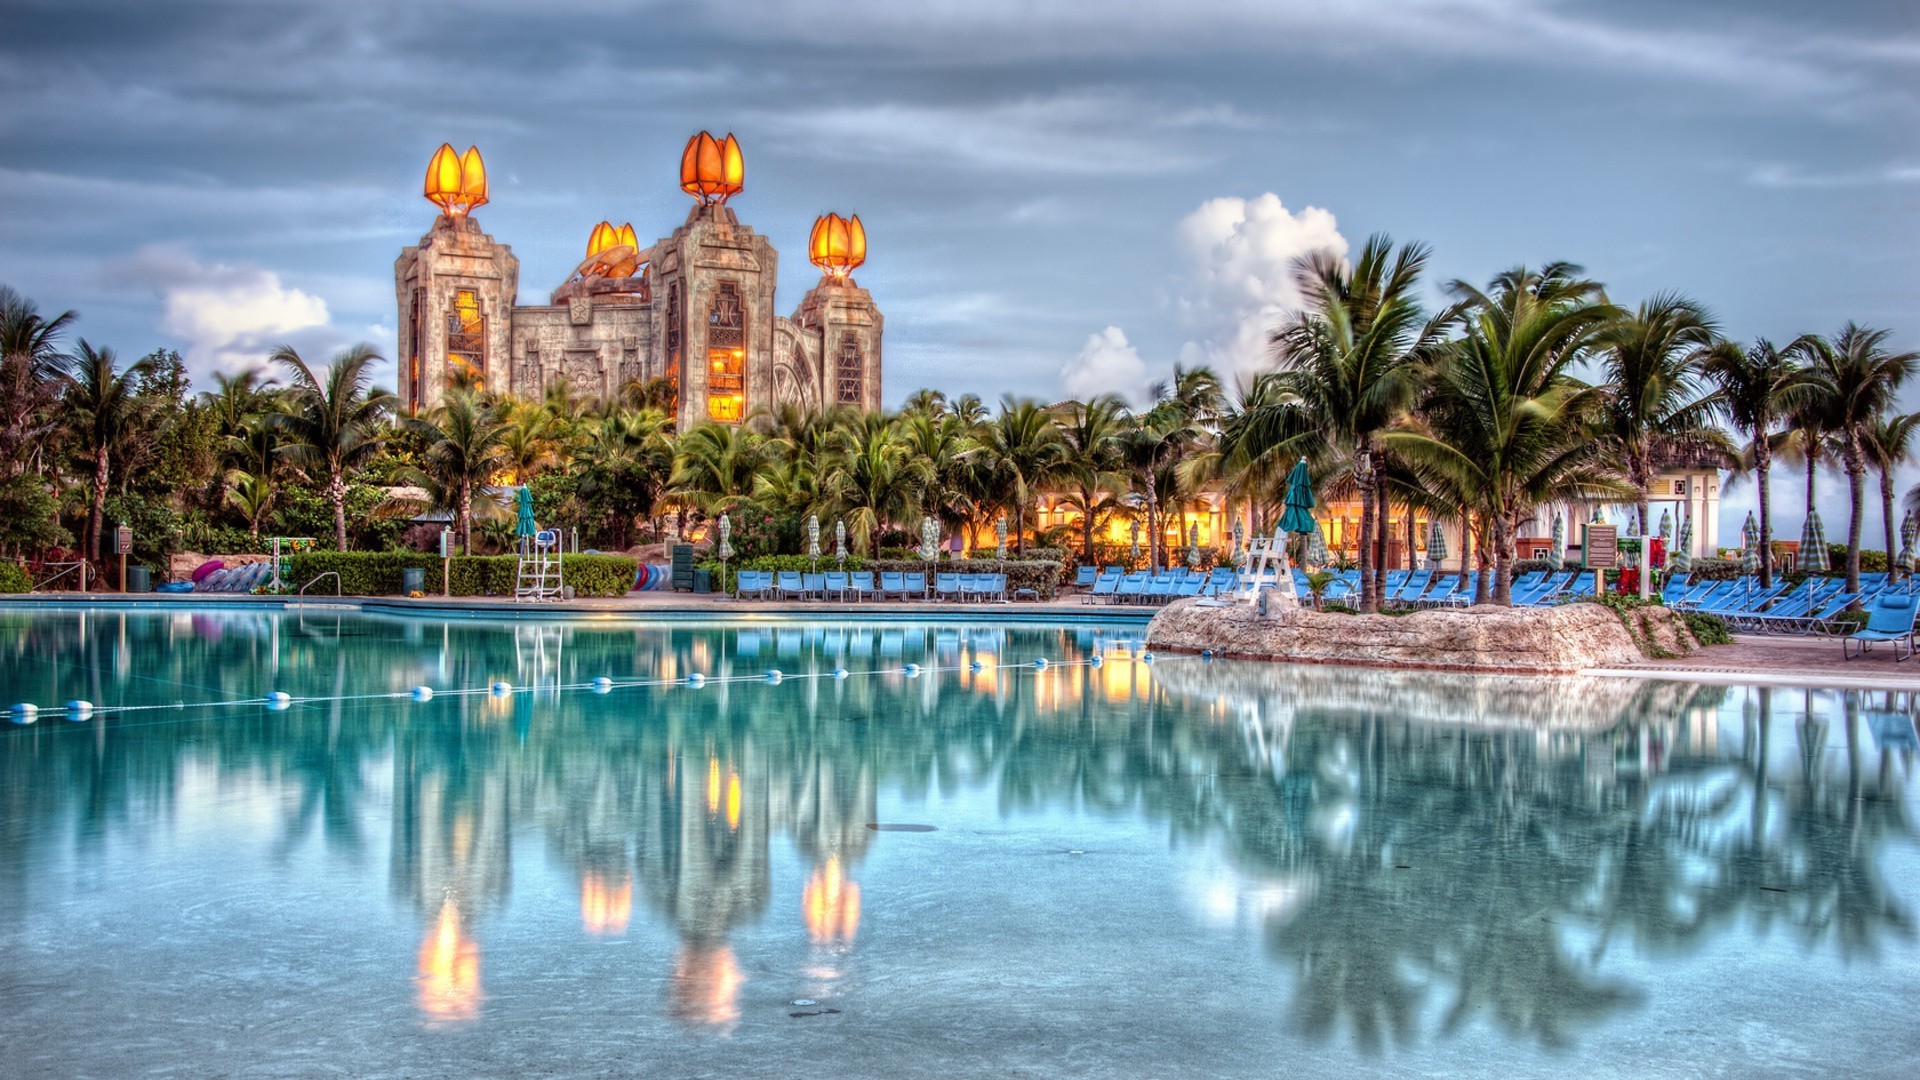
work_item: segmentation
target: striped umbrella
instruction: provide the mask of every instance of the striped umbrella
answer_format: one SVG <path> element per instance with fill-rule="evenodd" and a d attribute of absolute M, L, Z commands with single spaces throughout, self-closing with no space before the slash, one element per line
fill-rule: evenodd
<path fill-rule="evenodd" d="M 1007 544 L 1008 528 L 1005 516 L 1003 514 L 996 518 L 995 529 L 997 539 L 996 558 L 1001 561 L 1005 561 L 1007 554 Z"/>
<path fill-rule="evenodd" d="M 1914 547 L 1916 540 L 1920 538 L 1920 519 L 1917 519 L 1912 511 L 1908 511 L 1905 516 L 1900 531 L 1903 546 L 1895 564 L 1902 570 L 1910 574 L 1915 572 L 1916 562 Z"/>
<path fill-rule="evenodd" d="M 808 557 L 817 564 L 822 552 L 820 540 L 821 536 L 820 522 L 817 515 L 809 515 L 806 524 L 806 530 L 808 538 Z"/>
<path fill-rule="evenodd" d="M 919 558 L 927 562 L 933 562 L 938 557 L 938 542 L 939 532 L 937 522 L 930 516 L 924 516 L 921 529 L 922 542 L 918 551 Z"/>
<path fill-rule="evenodd" d="M 1434 519 L 1430 523 L 1427 540 L 1427 556 L 1428 569 L 1438 570 L 1448 556 L 1447 539 L 1438 519 Z"/>
<path fill-rule="evenodd" d="M 1742 529 L 1743 542 L 1741 554 L 1741 570 L 1743 575 L 1757 574 L 1759 569 L 1758 527 L 1751 512 Z"/>
<path fill-rule="evenodd" d="M 1547 560 L 1552 571 L 1558 573 L 1564 565 L 1565 523 L 1562 515 L 1556 511 L 1552 522 L 1551 533 L 1551 545 L 1547 553 Z"/>
<path fill-rule="evenodd" d="M 836 561 L 843 565 L 848 555 L 846 526 L 843 520 L 836 520 L 835 527 Z"/>
<path fill-rule="evenodd" d="M 1129 567 L 1137 563 L 1140 557 L 1139 541 L 1140 535 L 1140 525 L 1137 519 L 1130 522 L 1130 534 L 1131 538 Z"/>
<path fill-rule="evenodd" d="M 1309 535 L 1306 562 L 1316 567 L 1328 567 L 1333 561 L 1326 543 L 1324 528 L 1316 527 Z"/>
<path fill-rule="evenodd" d="M 723 562 L 733 556 L 734 550 L 730 542 L 731 524 L 729 515 L 723 513 L 719 520 L 719 536 L 718 555 Z"/>
<path fill-rule="evenodd" d="M 1669 555 L 1668 568 L 1672 574 L 1688 574 L 1691 570 L 1692 523 L 1689 516 L 1681 524 L 1677 541 Z"/>
<path fill-rule="evenodd" d="M 1197 525 L 1190 524 L 1188 529 L 1187 562 L 1190 568 L 1197 569 L 1201 562 L 1201 555 L 1197 539 Z"/>
<path fill-rule="evenodd" d="M 1626 516 L 1625 537 L 1629 539 L 1639 539 L 1638 515 L 1637 511 L 1630 508 Z M 1641 564 L 1640 552 L 1635 550 L 1624 550 L 1622 553 L 1625 566 L 1629 568 L 1638 568 Z"/>
<path fill-rule="evenodd" d="M 1823 524 L 1816 510 L 1810 510 L 1803 529 L 1798 562 L 1799 568 L 1807 573 L 1822 574 L 1830 572 L 1831 563 L 1825 537 Z"/>
<path fill-rule="evenodd" d="M 1237 566 L 1240 561 L 1244 532 L 1243 523 L 1236 519 L 1232 527 L 1232 548 L 1230 556 L 1230 562 Z"/>

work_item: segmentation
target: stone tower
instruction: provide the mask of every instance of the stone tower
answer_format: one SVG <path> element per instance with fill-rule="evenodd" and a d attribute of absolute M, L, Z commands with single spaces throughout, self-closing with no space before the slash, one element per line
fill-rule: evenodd
<path fill-rule="evenodd" d="M 707 420 L 738 423 L 755 408 L 773 403 L 774 309 L 778 257 L 767 238 L 740 224 L 733 210 L 722 202 L 697 203 L 683 225 L 650 249 L 657 342 L 650 378 L 666 378 L 675 385 L 678 429 L 685 431 Z"/>
<path fill-rule="evenodd" d="M 517 291 L 518 261 L 509 248 L 483 232 L 469 215 L 442 213 L 417 245 L 404 248 L 394 267 L 400 325 L 398 362 L 400 398 L 409 413 L 433 407 L 454 375 L 466 373 L 485 386 L 509 387 L 511 380 L 509 358 L 513 309 Z"/>

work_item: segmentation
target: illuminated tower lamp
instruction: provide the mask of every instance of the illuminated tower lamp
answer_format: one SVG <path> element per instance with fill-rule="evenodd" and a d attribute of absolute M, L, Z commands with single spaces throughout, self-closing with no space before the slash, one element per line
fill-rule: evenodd
<path fill-rule="evenodd" d="M 617 228 L 603 220 L 592 230 L 586 249 L 586 257 L 576 269 L 575 274 L 579 277 L 630 277 L 638 270 L 638 249 L 636 236 L 630 222 Z"/>
<path fill-rule="evenodd" d="M 840 280 L 849 280 L 852 271 L 865 263 L 867 244 L 864 228 L 857 214 L 845 220 L 831 213 L 817 218 L 809 240 L 809 259 L 830 277 Z"/>
<path fill-rule="evenodd" d="M 443 144 L 434 154 L 426 172 L 423 188 L 424 197 L 440 206 L 447 216 L 463 216 L 489 201 L 485 166 L 477 147 L 470 147 L 464 155 L 457 153 L 450 144 Z"/>
<path fill-rule="evenodd" d="M 731 133 L 722 140 L 717 140 L 705 130 L 690 138 L 683 155 L 681 166 L 681 188 L 703 205 L 724 204 L 728 198 L 742 190 L 744 179 L 744 165 L 739 145 Z"/>

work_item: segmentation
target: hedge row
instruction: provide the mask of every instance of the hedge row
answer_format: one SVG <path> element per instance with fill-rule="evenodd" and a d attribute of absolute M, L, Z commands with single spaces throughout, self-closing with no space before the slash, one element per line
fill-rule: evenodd
<path fill-rule="evenodd" d="M 401 592 L 403 569 L 416 568 L 425 571 L 427 594 L 438 594 L 442 586 L 442 560 L 436 555 L 417 552 L 315 552 L 298 554 L 289 558 L 289 577 L 295 588 L 331 571 L 340 575 L 340 592 L 345 595 L 395 595 Z M 625 556 L 570 554 L 562 557 L 563 581 L 579 596 L 624 596 L 632 588 L 637 572 L 636 560 Z M 512 595 L 516 584 L 518 562 L 515 556 L 453 556 L 448 569 L 450 590 L 455 596 Z M 312 591 L 325 592 L 324 582 Z"/>
<path fill-rule="evenodd" d="M 17 594 L 30 592 L 33 584 L 31 576 L 23 566 L 13 561 L 0 561 L 0 594 Z"/>

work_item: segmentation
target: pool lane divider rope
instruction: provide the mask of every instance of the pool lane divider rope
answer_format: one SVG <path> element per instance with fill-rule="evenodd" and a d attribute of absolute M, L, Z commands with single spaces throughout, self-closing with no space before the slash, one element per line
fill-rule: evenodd
<path fill-rule="evenodd" d="M 83 700 L 69 701 L 62 710 L 68 720 L 80 722 L 104 715 L 169 710 L 263 707 L 271 711 L 286 711 L 293 706 L 357 701 L 408 700 L 424 703 L 439 697 L 485 696 L 503 698 L 522 693 L 590 691 L 602 695 L 620 689 L 674 687 L 699 689 L 711 684 L 782 683 L 790 680 L 799 681 L 896 675 L 912 679 L 928 674 L 984 671 L 989 665 L 977 659 L 965 665 L 924 667 L 918 663 L 853 672 L 839 666 L 827 671 L 788 673 L 772 667 L 759 673 L 711 677 L 698 672 L 675 678 L 617 680 L 604 676 L 580 683 L 525 687 L 498 680 L 483 687 L 437 689 L 423 684 L 404 691 L 362 694 L 297 697 L 278 690 L 259 697 L 211 701 L 102 706 Z M 1043 657 L 1013 665 L 992 665 L 998 670 L 1042 672 L 1055 667 L 1103 667 L 1105 658 L 1097 654 L 1084 659 L 1052 660 Z M 15 725 L 34 724 L 43 712 L 53 713 L 56 709 L 25 702 L 12 705 L 7 716 Z M 1151 665 L 1159 660 L 1152 651 L 1143 651 L 1137 659 Z M 1211 661 L 1210 650 L 1198 657 L 1181 658 Z"/>

